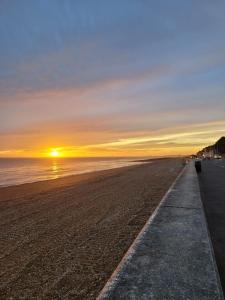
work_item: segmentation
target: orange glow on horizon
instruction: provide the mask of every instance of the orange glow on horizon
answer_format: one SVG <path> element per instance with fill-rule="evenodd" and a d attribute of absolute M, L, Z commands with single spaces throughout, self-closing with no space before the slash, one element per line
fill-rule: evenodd
<path fill-rule="evenodd" d="M 61 131 L 58 135 L 51 135 L 47 133 L 40 134 L 39 138 L 30 136 L 29 140 L 23 139 L 24 147 L 22 147 L 21 138 L 16 136 L 10 148 L 0 149 L 0 157 L 43 157 L 47 158 L 82 157 L 138 157 L 161 156 L 183 156 L 195 153 L 204 147 L 213 143 L 222 136 L 225 135 L 224 121 L 201 124 L 196 124 L 191 126 L 177 127 L 165 130 L 158 131 L 147 134 L 134 135 L 130 134 L 110 135 L 110 133 L 105 133 L 85 132 L 76 132 L 76 136 L 75 134 L 67 131 L 64 135 Z M 6 137 L 4 143 L 12 140 L 12 136 Z"/>

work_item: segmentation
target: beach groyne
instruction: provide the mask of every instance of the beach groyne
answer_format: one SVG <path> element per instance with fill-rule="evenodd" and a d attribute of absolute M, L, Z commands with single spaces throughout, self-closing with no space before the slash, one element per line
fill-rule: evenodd
<path fill-rule="evenodd" d="M 107 299 L 180 299 L 194 299 L 198 300 L 205 299 L 215 299 L 220 300 L 224 299 L 209 235 L 200 195 L 198 180 L 193 164 L 191 163 L 186 166 L 164 197 L 155 212 L 150 218 L 136 239 L 107 283 L 98 297 L 98 300 Z"/>

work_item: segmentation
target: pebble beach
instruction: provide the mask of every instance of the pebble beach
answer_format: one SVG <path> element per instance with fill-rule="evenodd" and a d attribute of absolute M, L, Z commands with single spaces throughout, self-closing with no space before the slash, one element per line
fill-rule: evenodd
<path fill-rule="evenodd" d="M 144 164 L 66 177 L 58 179 L 1 188 L 0 195 L 0 299 L 95 299 L 98 294 L 147 220 L 153 212 L 168 189 L 179 173 L 182 167 L 182 160 L 177 158 L 151 160 Z"/>

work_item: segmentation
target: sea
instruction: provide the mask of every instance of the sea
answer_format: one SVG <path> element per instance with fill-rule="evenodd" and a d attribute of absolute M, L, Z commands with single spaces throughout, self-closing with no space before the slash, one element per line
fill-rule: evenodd
<path fill-rule="evenodd" d="M 52 179 L 56 179 L 62 177 L 70 175 L 86 173 L 95 171 L 104 170 L 127 166 L 135 165 L 143 163 L 136 158 L 116 158 L 108 157 L 106 158 L 37 158 L 0 158 L 0 187 L 15 185 Z"/>

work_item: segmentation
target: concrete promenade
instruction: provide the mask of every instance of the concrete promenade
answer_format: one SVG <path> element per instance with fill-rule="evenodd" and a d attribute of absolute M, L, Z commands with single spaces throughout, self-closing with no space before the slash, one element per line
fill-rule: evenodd
<path fill-rule="evenodd" d="M 162 200 L 159 207 L 148 221 L 100 294 L 98 299 L 144 299 L 170 300 L 190 299 L 195 300 L 207 299 L 209 300 L 224 299 L 212 249 L 211 242 L 209 237 L 201 200 L 197 176 L 192 163 L 187 165 L 174 184 Z"/>

